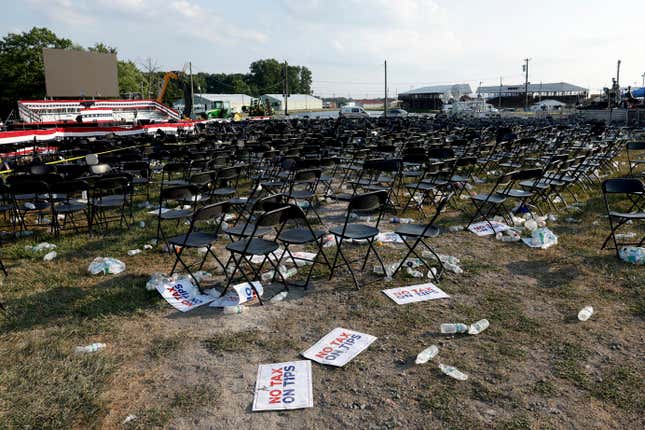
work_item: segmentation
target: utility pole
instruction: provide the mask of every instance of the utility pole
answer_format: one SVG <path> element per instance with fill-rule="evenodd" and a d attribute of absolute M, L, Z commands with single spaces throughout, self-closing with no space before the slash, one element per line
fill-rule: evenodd
<path fill-rule="evenodd" d="M 525 63 L 523 66 L 523 70 L 525 73 L 525 106 L 524 110 L 528 112 L 528 86 L 529 66 L 529 62 L 532 58 L 528 58 L 524 59 Z"/>
<path fill-rule="evenodd" d="M 645 73 L 644 73 L 641 75 L 642 79 L 642 87 L 644 87 L 645 89 Z"/>
<path fill-rule="evenodd" d="M 194 94 L 193 81 L 192 66 L 192 62 L 189 62 L 190 83 L 191 93 L 191 106 L 190 117 L 193 118 L 194 110 Z"/>
<path fill-rule="evenodd" d="M 284 115 L 288 117 L 288 64 L 286 60 L 285 59 L 284 68 Z"/>
<path fill-rule="evenodd" d="M 502 82 L 502 78 L 500 75 L 500 82 L 498 98 L 498 108 L 501 109 L 502 105 L 502 89 L 503 85 Z"/>
<path fill-rule="evenodd" d="M 388 95 L 387 84 L 387 62 L 385 59 L 384 64 L 384 117 L 387 117 Z"/>

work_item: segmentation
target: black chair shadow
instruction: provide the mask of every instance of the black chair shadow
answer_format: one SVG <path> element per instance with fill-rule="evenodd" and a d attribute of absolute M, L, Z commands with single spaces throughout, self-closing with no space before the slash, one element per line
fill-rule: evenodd
<path fill-rule="evenodd" d="M 10 312 L 10 317 L 0 321 L 0 331 L 14 331 L 25 330 L 40 326 L 74 324 L 80 319 L 85 320 L 91 320 L 106 316 L 119 315 L 129 315 L 142 310 L 158 307 L 163 298 L 155 291 L 148 291 L 144 288 L 149 277 L 142 275 L 135 275 L 127 274 L 123 276 L 111 275 L 100 283 L 89 288 L 69 287 L 59 287 L 12 300 L 5 298 L 3 300 L 6 307 Z"/>
<path fill-rule="evenodd" d="M 530 276 L 536 279 L 538 287 L 543 288 L 556 288 L 567 284 L 580 276 L 580 272 L 576 266 L 572 264 L 559 264 L 554 268 L 552 261 L 543 259 L 544 260 L 520 261 L 510 263 L 506 266 L 510 272 L 516 275 L 521 275 Z"/>

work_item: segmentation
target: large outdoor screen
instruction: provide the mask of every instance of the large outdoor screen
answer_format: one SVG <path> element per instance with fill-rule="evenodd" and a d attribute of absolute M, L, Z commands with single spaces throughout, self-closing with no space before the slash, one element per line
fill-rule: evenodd
<path fill-rule="evenodd" d="M 118 97 L 117 59 L 115 54 L 109 54 L 70 50 L 44 48 L 43 53 L 43 58 L 45 69 L 46 92 L 48 97 Z"/>

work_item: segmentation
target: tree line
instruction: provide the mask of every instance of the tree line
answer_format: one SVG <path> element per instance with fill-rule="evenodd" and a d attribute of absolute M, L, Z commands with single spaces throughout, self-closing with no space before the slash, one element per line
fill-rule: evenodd
<path fill-rule="evenodd" d="M 117 48 L 99 42 L 90 47 L 85 48 L 66 38 L 61 38 L 49 29 L 35 27 L 28 31 L 21 33 L 7 33 L 0 41 L 0 119 L 5 119 L 16 106 L 17 99 L 43 99 L 46 95 L 44 68 L 42 57 L 42 48 L 56 48 L 118 54 Z M 195 93 L 242 93 L 256 97 L 268 93 L 283 93 L 285 64 L 273 59 L 261 59 L 250 64 L 248 73 L 197 73 L 193 75 L 193 85 Z M 139 94 L 145 98 L 156 98 L 166 71 L 161 69 L 154 59 L 147 58 L 140 64 L 127 60 L 117 60 L 119 91 L 121 95 L 130 94 Z M 287 80 L 289 92 L 311 94 L 312 74 L 308 67 L 296 65 L 287 65 Z M 182 83 L 171 81 L 164 98 L 165 104 L 170 104 L 183 96 Z M 185 69 L 179 76 L 183 80 L 188 80 Z"/>

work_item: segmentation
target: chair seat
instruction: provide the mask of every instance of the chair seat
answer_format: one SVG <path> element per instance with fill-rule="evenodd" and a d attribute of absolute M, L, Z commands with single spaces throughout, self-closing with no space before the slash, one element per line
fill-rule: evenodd
<path fill-rule="evenodd" d="M 348 193 L 337 193 L 332 196 L 333 199 L 341 201 L 349 201 L 352 199 L 353 195 Z"/>
<path fill-rule="evenodd" d="M 296 199 L 308 199 L 312 198 L 315 194 L 315 193 L 305 190 L 295 190 L 293 191 L 292 191 L 289 197 Z"/>
<path fill-rule="evenodd" d="M 521 187 L 532 188 L 543 189 L 547 189 L 551 186 L 547 183 L 537 180 L 529 180 L 527 181 L 522 181 L 519 183 Z"/>
<path fill-rule="evenodd" d="M 245 239 L 234 242 L 226 246 L 227 250 L 234 253 L 243 253 L 248 244 L 248 246 L 245 255 L 267 255 L 277 250 L 279 246 L 276 242 L 258 238 L 251 238 L 249 239 Z"/>
<path fill-rule="evenodd" d="M 428 183 L 421 182 L 421 183 L 409 185 L 405 187 L 410 191 L 417 190 L 426 191 L 430 191 L 435 189 L 435 188 L 432 184 Z"/>
<path fill-rule="evenodd" d="M 233 188 L 220 188 L 212 191 L 212 195 L 221 196 L 229 196 L 235 194 L 236 190 Z"/>
<path fill-rule="evenodd" d="M 168 239 L 168 242 L 173 245 L 184 246 L 194 248 L 204 247 L 209 245 L 217 240 L 217 236 L 215 234 L 203 232 L 193 232 L 189 234 L 184 234 L 173 236 Z"/>
<path fill-rule="evenodd" d="M 498 193 L 505 196 L 507 197 L 518 198 L 520 198 L 529 197 L 533 195 L 533 193 L 529 191 L 516 189 L 512 189 L 502 192 Z"/>
<path fill-rule="evenodd" d="M 106 208 L 113 207 L 119 207 L 126 203 L 126 198 L 122 195 L 111 195 L 109 196 L 105 196 L 101 198 L 95 199 L 91 204 L 98 207 Z"/>
<path fill-rule="evenodd" d="M 379 229 L 374 227 L 362 224 L 348 224 L 343 235 L 343 225 L 332 227 L 329 231 L 336 236 L 344 238 L 355 239 L 365 239 L 370 238 L 375 236 L 379 233 Z"/>
<path fill-rule="evenodd" d="M 476 195 L 471 197 L 471 199 L 479 201 L 487 201 L 494 204 L 499 204 L 503 203 L 506 199 L 506 197 L 502 195 L 496 194 L 491 195 L 487 194 L 478 194 Z"/>
<path fill-rule="evenodd" d="M 237 198 L 232 198 L 228 200 L 229 205 L 240 206 L 247 205 L 251 206 L 255 203 L 256 199 L 249 199 L 245 197 L 235 197 Z"/>
<path fill-rule="evenodd" d="M 388 191 L 389 189 L 389 187 L 378 184 L 371 184 L 373 185 L 368 185 L 363 187 L 364 190 L 373 191 L 379 191 L 383 190 Z"/>
<path fill-rule="evenodd" d="M 418 237 L 422 236 L 427 238 L 439 236 L 439 228 L 432 226 L 423 232 L 427 225 L 425 224 L 403 224 L 394 231 L 401 236 L 407 236 Z"/>
<path fill-rule="evenodd" d="M 231 236 L 239 237 L 243 237 L 250 236 L 253 232 L 255 228 L 255 224 L 239 224 L 232 227 L 227 228 L 223 229 L 223 232 Z M 259 227 L 256 232 L 254 236 L 263 236 L 271 233 L 272 229 L 269 227 Z"/>
<path fill-rule="evenodd" d="M 460 175 L 455 175 L 450 178 L 451 183 L 452 182 L 468 182 L 470 178 L 466 176 Z"/>
<path fill-rule="evenodd" d="M 189 209 L 186 210 L 182 209 L 171 209 L 161 214 L 160 217 L 163 220 L 173 220 L 191 217 L 193 215 L 193 211 Z"/>
<path fill-rule="evenodd" d="M 319 239 L 325 235 L 325 231 L 321 230 L 313 230 L 313 235 L 309 229 L 305 228 L 295 228 L 288 230 L 284 231 L 279 235 L 278 240 L 284 242 L 292 244 L 300 244 L 309 243 Z"/>
<path fill-rule="evenodd" d="M 435 187 L 438 186 L 444 186 L 450 183 L 449 182 L 445 180 L 441 179 L 428 178 L 430 179 L 425 179 L 420 182 L 425 183 L 426 183 L 434 185 Z"/>
<path fill-rule="evenodd" d="M 619 218 L 630 219 L 645 219 L 645 212 L 625 213 L 613 211 L 609 212 L 610 216 Z"/>
<path fill-rule="evenodd" d="M 86 203 L 78 202 L 71 202 L 65 203 L 55 205 L 55 211 L 62 214 L 69 213 L 77 212 L 82 210 L 86 210 L 88 206 Z"/>
<path fill-rule="evenodd" d="M 189 183 L 188 181 L 180 179 L 175 179 L 177 180 L 173 180 L 165 181 L 163 183 L 164 187 L 169 186 L 175 186 L 188 185 Z"/>

